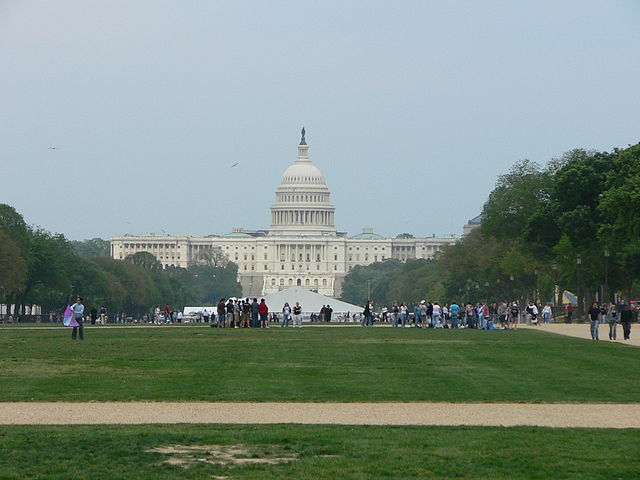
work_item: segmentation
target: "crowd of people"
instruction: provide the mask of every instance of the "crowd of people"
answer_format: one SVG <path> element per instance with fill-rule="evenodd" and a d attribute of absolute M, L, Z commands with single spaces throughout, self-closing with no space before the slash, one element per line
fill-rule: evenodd
<path fill-rule="evenodd" d="M 341 312 L 336 318 L 330 305 L 323 305 L 319 312 L 306 312 L 306 318 L 313 322 L 332 322 L 359 323 L 365 327 L 372 326 L 376 323 L 388 325 L 393 328 L 435 328 L 456 329 L 465 328 L 491 330 L 502 329 L 517 329 L 519 324 L 526 323 L 532 325 L 549 324 L 554 316 L 552 305 L 548 303 L 541 308 L 534 302 L 530 302 L 522 309 L 517 302 L 502 301 L 491 303 L 460 303 L 455 302 L 441 304 L 437 301 L 423 300 L 414 304 L 395 302 L 390 306 L 385 305 L 375 309 L 372 301 L 367 302 L 362 312 Z M 301 328 L 303 323 L 303 308 L 297 301 L 293 306 L 286 302 L 280 311 L 270 311 L 264 299 L 251 299 L 221 298 L 216 307 L 204 308 L 193 316 L 185 316 L 182 312 L 172 310 L 168 304 L 162 310 L 158 304 L 152 311 L 150 323 L 161 324 L 196 322 L 210 323 L 215 328 L 269 328 L 273 326 Z M 609 340 L 617 340 L 617 325 L 621 323 L 624 340 L 629 339 L 634 315 L 630 304 L 622 302 L 605 304 L 593 303 L 587 313 L 590 324 L 592 339 L 599 340 L 599 324 L 609 324 Z M 102 305 L 99 310 L 93 307 L 87 319 L 93 324 L 106 322 L 108 310 Z M 573 322 L 574 307 L 570 303 L 562 316 L 565 323 Z"/>

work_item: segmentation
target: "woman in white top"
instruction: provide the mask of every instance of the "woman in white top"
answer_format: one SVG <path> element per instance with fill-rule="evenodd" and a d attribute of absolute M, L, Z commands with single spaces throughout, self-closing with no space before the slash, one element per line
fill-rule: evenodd
<path fill-rule="evenodd" d="M 545 324 L 549 324 L 550 318 L 552 314 L 552 310 L 550 304 L 547 303 L 543 308 L 542 312 L 543 320 Z"/>
<path fill-rule="evenodd" d="M 441 316 L 442 312 L 441 308 L 438 303 L 439 302 L 434 302 L 433 306 L 432 321 L 434 328 L 441 328 Z"/>

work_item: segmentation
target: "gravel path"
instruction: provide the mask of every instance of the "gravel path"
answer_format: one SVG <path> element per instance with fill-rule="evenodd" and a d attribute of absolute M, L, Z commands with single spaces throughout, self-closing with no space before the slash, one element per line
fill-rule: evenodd
<path fill-rule="evenodd" d="M 218 424 L 230 423 L 245 424 L 263 424 L 284 423 L 307 424 L 374 425 L 450 425 L 509 426 L 524 425 L 550 427 L 627 428 L 640 428 L 640 404 L 514 404 L 504 403 L 482 404 L 420 403 L 205 403 L 131 402 L 69 403 L 57 402 L 47 403 L 18 402 L 14 403 L 0 403 L 0 425 L 123 424 L 162 424 L 185 423 Z"/>
<path fill-rule="evenodd" d="M 529 326 L 521 325 L 520 328 L 530 328 L 536 330 L 546 331 L 552 333 L 586 339 L 591 339 L 590 328 L 590 323 L 585 323 L 581 324 L 549 324 L 537 326 Z M 623 336 L 622 325 L 617 325 L 617 339 L 613 342 L 637 346 L 640 346 L 640 325 L 633 323 L 632 325 L 631 336 L 629 340 L 624 340 Z M 600 341 L 611 342 L 608 338 L 609 328 L 608 324 L 599 324 L 599 335 Z"/>

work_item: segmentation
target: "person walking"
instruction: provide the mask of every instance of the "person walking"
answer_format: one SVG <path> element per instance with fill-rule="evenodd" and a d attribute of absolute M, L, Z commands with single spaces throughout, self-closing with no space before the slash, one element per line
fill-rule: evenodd
<path fill-rule="evenodd" d="M 289 325 L 289 319 L 290 321 L 292 311 L 291 308 L 287 302 L 286 301 L 282 310 L 283 314 L 283 320 L 281 326 L 282 327 L 287 328 Z"/>
<path fill-rule="evenodd" d="M 434 328 L 441 328 L 441 315 L 442 311 L 440 306 L 438 302 L 437 301 L 433 303 L 432 318 L 432 322 L 434 326 Z"/>
<path fill-rule="evenodd" d="M 614 304 L 610 304 L 606 310 L 605 316 L 606 320 L 609 325 L 609 340 L 616 340 L 617 332 L 616 333 L 617 328 L 617 324 L 618 320 L 616 308 Z"/>
<path fill-rule="evenodd" d="M 629 304 L 625 304 L 622 311 L 620 313 L 620 320 L 623 328 L 623 332 L 624 340 L 628 340 L 630 337 L 631 327 L 631 323 L 633 319 L 633 313 L 630 309 Z"/>
<path fill-rule="evenodd" d="M 398 324 L 400 309 L 397 302 L 394 302 L 393 306 L 392 307 L 392 328 L 397 328 Z"/>
<path fill-rule="evenodd" d="M 98 317 L 98 312 L 95 306 L 92 306 L 90 313 L 91 325 L 95 325 Z"/>
<path fill-rule="evenodd" d="M 550 319 L 552 315 L 552 310 L 551 306 L 548 302 L 543 308 L 542 312 L 543 320 L 543 321 L 546 325 L 550 323 Z"/>
<path fill-rule="evenodd" d="M 301 328 L 302 326 L 302 308 L 299 303 L 300 302 L 296 302 L 295 306 L 293 308 L 293 327 L 296 328 L 296 327 Z"/>
<path fill-rule="evenodd" d="M 588 314 L 590 321 L 590 326 L 591 336 L 593 340 L 599 340 L 598 322 L 600 313 L 600 309 L 597 304 L 594 302 L 588 312 Z"/>
<path fill-rule="evenodd" d="M 75 341 L 79 331 L 79 336 L 80 340 L 84 340 L 83 331 L 83 322 L 84 308 L 83 301 L 82 297 L 77 297 L 76 302 L 70 307 L 73 313 L 74 318 L 78 324 L 78 327 L 73 326 L 71 339 Z"/>

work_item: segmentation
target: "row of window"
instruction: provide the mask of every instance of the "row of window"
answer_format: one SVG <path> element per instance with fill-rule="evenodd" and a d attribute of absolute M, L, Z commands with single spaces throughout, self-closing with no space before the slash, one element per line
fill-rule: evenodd
<path fill-rule="evenodd" d="M 319 286 L 320 282 L 316 277 L 315 279 L 305 279 L 304 283 L 306 287 L 307 286 L 311 286 L 311 282 L 315 286 Z M 271 286 L 275 288 L 277 281 L 274 277 L 271 280 Z M 281 278 L 279 281 L 279 286 L 285 286 L 285 279 Z M 326 287 L 328 283 L 326 278 L 322 280 L 322 287 Z M 288 286 L 293 286 L 293 279 L 289 278 L 287 281 Z M 303 284 L 301 279 L 297 279 L 296 283 L 299 287 Z"/>

